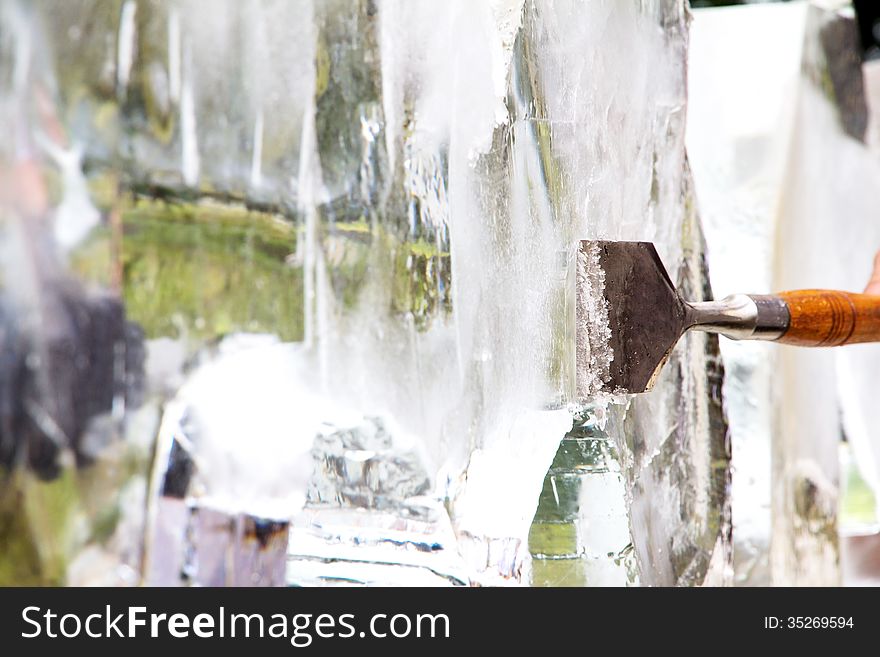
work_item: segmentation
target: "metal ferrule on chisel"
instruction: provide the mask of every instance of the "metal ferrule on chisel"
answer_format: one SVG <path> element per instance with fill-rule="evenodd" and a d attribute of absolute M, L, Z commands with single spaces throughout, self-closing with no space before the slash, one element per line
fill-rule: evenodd
<path fill-rule="evenodd" d="M 721 334 L 729 338 L 740 340 L 776 340 L 785 334 L 790 324 L 790 312 L 785 302 L 777 296 L 763 295 L 734 294 L 717 301 L 693 302 L 685 302 L 686 326 L 696 330 Z"/>

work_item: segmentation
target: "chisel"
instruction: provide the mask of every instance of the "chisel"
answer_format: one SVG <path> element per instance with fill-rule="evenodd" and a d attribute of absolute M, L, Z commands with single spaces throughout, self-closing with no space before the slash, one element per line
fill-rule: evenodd
<path fill-rule="evenodd" d="M 687 301 L 677 291 L 651 242 L 603 241 L 585 241 L 580 242 L 577 264 L 577 373 L 579 394 L 610 393 L 640 393 L 650 390 L 676 343 L 689 329 L 717 333 L 737 340 L 766 340 L 788 345 L 821 347 L 880 341 L 880 297 L 834 290 L 814 289 L 790 291 L 767 295 L 735 294 L 718 301 Z"/>

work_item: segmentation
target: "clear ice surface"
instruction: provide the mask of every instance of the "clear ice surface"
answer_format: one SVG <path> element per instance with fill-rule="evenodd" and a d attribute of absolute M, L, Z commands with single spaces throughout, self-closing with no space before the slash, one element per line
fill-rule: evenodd
<path fill-rule="evenodd" d="M 37 1 L 0 4 L 3 148 L 2 321 L 22 339 L 0 343 L 4 354 L 27 363 L 25 381 L 43 381 L 23 398 L 30 434 L 2 434 L 4 477 L 28 499 L 61 495 L 70 502 L 47 524 L 33 506 L 0 509 L 28 533 L 34 581 L 178 583 L 555 583 L 547 556 L 563 556 L 571 583 L 703 584 L 727 581 L 730 559 L 729 450 L 720 389 L 723 374 L 716 338 L 696 334 L 683 339 L 651 395 L 613 400 L 578 396 L 575 369 L 575 244 L 585 238 L 652 240 L 677 284 L 693 300 L 710 296 L 703 240 L 684 148 L 688 11 L 684 0 L 575 2 L 571 0 L 251 2 Z M 103 396 L 69 432 L 54 431 L 69 411 L 61 403 L 84 374 L 74 366 L 39 356 L 72 345 L 72 361 L 93 341 L 105 349 Z M 48 317 L 96 317 L 103 306 L 116 317 L 116 333 L 86 324 L 48 322 Z M 136 500 L 147 497 L 148 515 L 138 521 Z M 532 552 L 544 570 L 529 577 Z M 46 445 L 30 469 L 20 462 Z"/>

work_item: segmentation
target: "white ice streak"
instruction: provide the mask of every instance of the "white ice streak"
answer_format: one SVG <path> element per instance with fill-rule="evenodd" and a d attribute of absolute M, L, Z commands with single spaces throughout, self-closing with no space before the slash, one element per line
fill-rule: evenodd
<path fill-rule="evenodd" d="M 116 90 L 119 97 L 123 97 L 127 90 L 134 58 L 136 42 L 136 25 L 135 21 L 137 6 L 135 0 L 126 0 L 122 7 L 119 24 L 117 48 Z"/>
<path fill-rule="evenodd" d="M 262 162 L 263 140 L 263 110 L 259 109 L 254 123 L 253 138 L 253 147 L 251 168 L 250 183 L 253 188 L 259 188 L 262 182 Z"/>
<path fill-rule="evenodd" d="M 170 98 L 173 103 L 178 103 L 180 99 L 181 89 L 181 40 L 180 17 L 179 10 L 173 7 L 169 9 L 168 22 L 168 62 L 169 94 Z"/>
<path fill-rule="evenodd" d="M 186 185 L 195 186 L 198 182 L 200 163 L 197 129 L 197 122 L 193 86 L 194 88 L 191 56 L 187 47 L 187 56 L 184 65 L 184 73 L 180 111 L 181 131 L 181 166 L 183 178 Z"/>

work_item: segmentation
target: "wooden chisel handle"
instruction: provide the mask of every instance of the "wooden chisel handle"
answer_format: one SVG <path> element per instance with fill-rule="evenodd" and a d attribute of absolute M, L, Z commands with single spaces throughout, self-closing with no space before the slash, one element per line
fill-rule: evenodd
<path fill-rule="evenodd" d="M 784 344 L 813 347 L 837 346 L 848 344 L 880 341 L 880 296 L 869 295 L 832 290 L 796 290 L 776 294 L 786 305 L 790 315 L 789 327 L 776 341 Z"/>

